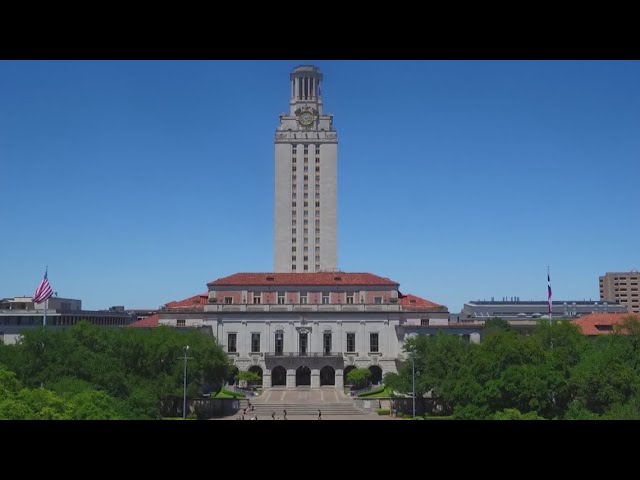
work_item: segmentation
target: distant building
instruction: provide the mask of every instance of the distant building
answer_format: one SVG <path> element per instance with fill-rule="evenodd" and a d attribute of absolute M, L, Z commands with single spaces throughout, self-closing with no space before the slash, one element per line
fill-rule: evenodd
<path fill-rule="evenodd" d="M 640 320 L 640 315 L 632 314 L 605 314 L 600 313 L 596 314 L 588 314 L 572 322 L 579 326 L 583 334 L 590 336 L 596 336 L 614 333 L 615 327 L 621 323 L 626 318 L 633 317 Z"/>
<path fill-rule="evenodd" d="M 533 301 L 523 301 L 518 300 L 490 301 L 474 301 L 466 302 L 460 314 L 455 313 L 450 315 L 450 322 L 482 322 L 490 318 L 498 317 L 511 322 L 524 321 L 536 321 L 540 319 L 548 318 L 548 304 L 547 300 Z M 627 313 L 627 306 L 612 302 L 574 301 L 552 301 L 552 318 L 574 318 L 593 313 Z"/>
<path fill-rule="evenodd" d="M 52 297 L 48 299 L 47 318 L 47 326 L 53 328 L 65 327 L 76 324 L 81 320 L 85 320 L 95 325 L 113 326 L 126 325 L 135 321 L 136 317 L 124 311 L 123 307 L 112 307 L 108 310 L 100 311 L 87 311 L 81 309 L 81 300 L 56 297 Z M 31 297 L 0 298 L 0 339 L 5 343 L 14 343 L 24 330 L 35 328 L 43 324 L 44 314 L 44 303 L 34 304 Z"/>
<path fill-rule="evenodd" d="M 610 302 L 618 302 L 627 306 L 630 313 L 640 313 L 640 307 L 639 286 L 640 274 L 636 269 L 629 272 L 609 272 L 604 275 L 599 277 L 599 284 L 600 300 Z"/>
<path fill-rule="evenodd" d="M 402 343 L 413 334 L 435 334 L 439 329 L 464 336 L 479 332 L 469 327 L 463 331 L 450 327 L 446 307 L 412 295 L 403 295 L 398 291 L 399 284 L 387 278 L 368 273 L 323 272 L 319 273 L 239 273 L 210 282 L 207 292 L 179 302 L 171 302 L 158 311 L 158 324 L 179 327 L 195 327 L 210 326 L 214 335 L 238 369 L 253 371 L 261 375 L 263 387 L 280 386 L 292 387 L 308 385 L 313 388 L 325 385 L 343 386 L 345 377 L 351 369 L 358 367 L 369 368 L 374 382 L 380 382 L 384 373 L 397 371 L 396 362 L 402 358 Z"/>

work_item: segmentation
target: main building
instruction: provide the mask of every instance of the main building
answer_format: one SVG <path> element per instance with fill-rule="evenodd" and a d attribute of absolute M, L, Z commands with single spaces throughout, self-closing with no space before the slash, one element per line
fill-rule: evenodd
<path fill-rule="evenodd" d="M 386 372 L 395 372 L 406 336 L 445 330 L 479 341 L 479 326 L 449 325 L 447 307 L 414 296 L 400 294 L 398 282 L 370 273 L 345 273 L 337 269 L 337 135 L 333 125 L 333 117 L 324 113 L 321 91 L 323 76 L 315 66 L 299 66 L 290 74 L 290 98 L 288 114 L 281 114 L 275 137 L 275 160 L 274 273 L 238 273 L 210 282 L 206 293 L 165 305 L 157 314 L 157 323 L 179 327 L 209 327 L 238 369 L 254 371 L 261 376 L 263 388 L 333 385 L 340 389 L 349 370 L 358 367 L 369 368 L 373 381 L 380 381 Z"/>

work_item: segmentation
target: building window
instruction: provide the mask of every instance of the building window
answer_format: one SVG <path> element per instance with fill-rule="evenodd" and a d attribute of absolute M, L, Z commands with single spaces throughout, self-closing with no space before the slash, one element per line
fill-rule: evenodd
<path fill-rule="evenodd" d="M 370 352 L 379 352 L 379 334 L 377 333 L 370 333 Z"/>
<path fill-rule="evenodd" d="M 297 171 L 297 166 L 295 165 L 292 166 L 292 171 L 295 172 Z"/>
<path fill-rule="evenodd" d="M 331 333 L 324 333 L 323 336 L 323 351 L 325 355 L 330 355 L 331 351 L 332 337 Z"/>
<path fill-rule="evenodd" d="M 296 265 L 294 264 L 293 263 L 291 268 L 293 272 L 294 271 L 296 270 Z"/>
<path fill-rule="evenodd" d="M 186 320 L 184 319 L 178 319 L 177 322 L 177 327 L 185 327 L 186 325 Z"/>
<path fill-rule="evenodd" d="M 252 333 L 251 336 L 251 353 L 256 353 L 260 352 L 260 334 L 258 333 Z"/>
<path fill-rule="evenodd" d="M 316 166 L 315 169 L 316 172 L 320 172 L 320 167 L 318 166 Z"/>
<path fill-rule="evenodd" d="M 355 333 L 347 333 L 347 352 L 355 352 Z"/>
<path fill-rule="evenodd" d="M 349 304 L 353 304 L 354 302 L 354 293 L 347 293 L 346 298 L 346 303 Z"/>
<path fill-rule="evenodd" d="M 224 303 L 227 304 L 233 304 L 233 297 L 224 297 Z"/>
<path fill-rule="evenodd" d="M 320 256 L 318 255 L 316 255 L 315 260 L 317 262 L 321 261 L 320 260 Z"/>
<path fill-rule="evenodd" d="M 304 264 L 304 271 L 308 271 L 309 269 L 307 264 Z"/>
<path fill-rule="evenodd" d="M 296 217 L 295 216 L 297 215 L 297 211 L 296 210 L 292 210 L 292 216 Z"/>
<path fill-rule="evenodd" d="M 320 237 L 315 237 L 315 241 L 317 245 L 318 244 L 320 243 Z"/>
<path fill-rule="evenodd" d="M 285 293 L 283 292 L 278 292 L 278 296 L 277 303 L 280 304 L 285 304 Z"/>
<path fill-rule="evenodd" d="M 308 173 L 308 167 L 306 164 L 304 167 L 304 172 L 307 173 Z"/>
<path fill-rule="evenodd" d="M 320 207 L 320 203 L 321 202 L 317 201 L 315 203 L 316 208 L 319 208 Z"/>
<path fill-rule="evenodd" d="M 304 201 L 304 207 L 308 207 L 308 201 Z"/>
<path fill-rule="evenodd" d="M 236 352 L 236 344 L 237 334 L 235 333 L 230 333 L 228 334 L 228 338 L 227 351 L 230 352 Z"/>
<path fill-rule="evenodd" d="M 292 228 L 292 234 L 295 235 L 296 233 L 296 228 Z"/>
<path fill-rule="evenodd" d="M 292 208 L 296 208 L 297 206 L 297 205 L 296 201 L 292 201 Z"/>
<path fill-rule="evenodd" d="M 428 326 L 429 324 L 429 320 L 427 319 L 421 319 L 420 322 L 421 322 L 421 326 Z"/>
<path fill-rule="evenodd" d="M 294 255 L 292 255 L 292 261 L 296 261 L 296 256 Z"/>
<path fill-rule="evenodd" d="M 292 246 L 292 252 L 296 252 L 297 248 L 296 246 Z"/>
<path fill-rule="evenodd" d="M 383 297 L 374 297 L 374 303 L 377 304 L 382 304 Z"/>
<path fill-rule="evenodd" d="M 297 222 L 295 218 L 293 219 L 292 220 L 292 225 L 295 226 L 296 226 L 296 222 Z"/>
<path fill-rule="evenodd" d="M 319 155 L 320 153 L 320 147 L 316 147 L 315 151 L 316 155 Z M 319 160 L 318 158 L 317 160 Z"/>
<path fill-rule="evenodd" d="M 306 292 L 302 293 L 301 291 L 300 296 L 300 303 L 303 304 L 307 304 L 307 298 L 308 300 L 307 294 Z"/>
<path fill-rule="evenodd" d="M 296 243 L 296 237 L 293 237 L 292 239 L 292 243 Z"/>
<path fill-rule="evenodd" d="M 322 303 L 325 304 L 329 304 L 330 302 L 330 300 L 329 293 L 323 293 L 322 296 Z"/>
<path fill-rule="evenodd" d="M 320 265 L 318 264 L 315 265 L 315 270 L 318 271 L 320 271 Z"/>
<path fill-rule="evenodd" d="M 304 256 L 303 260 L 306 262 L 308 261 L 308 256 Z"/>
<path fill-rule="evenodd" d="M 278 354 L 283 354 L 284 350 L 284 335 L 282 331 L 278 331 L 276 332 L 275 333 L 275 352 L 278 356 Z"/>
<path fill-rule="evenodd" d="M 320 162 L 320 158 L 316 158 L 315 160 L 316 164 Z"/>
<path fill-rule="evenodd" d="M 308 235 L 308 228 L 304 228 L 303 231 L 303 232 L 305 236 Z"/>
<path fill-rule="evenodd" d="M 308 146 L 304 146 L 304 153 L 307 154 L 308 154 Z"/>
<path fill-rule="evenodd" d="M 320 229 L 318 228 L 315 229 L 315 234 L 318 235 L 320 234 Z"/>

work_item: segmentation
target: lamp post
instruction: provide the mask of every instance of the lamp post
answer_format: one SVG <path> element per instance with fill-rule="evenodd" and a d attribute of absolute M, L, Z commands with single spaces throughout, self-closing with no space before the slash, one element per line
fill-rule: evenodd
<path fill-rule="evenodd" d="M 416 395 L 415 390 L 415 352 L 410 352 L 409 355 L 412 361 L 412 396 L 413 416 L 413 420 L 416 420 L 416 412 L 415 399 Z"/>
<path fill-rule="evenodd" d="M 187 354 L 189 349 L 188 345 L 184 347 L 184 372 L 183 379 L 184 383 L 183 392 L 183 419 L 186 419 L 186 406 L 187 398 L 186 394 L 187 384 L 187 362 L 188 358 Z"/>

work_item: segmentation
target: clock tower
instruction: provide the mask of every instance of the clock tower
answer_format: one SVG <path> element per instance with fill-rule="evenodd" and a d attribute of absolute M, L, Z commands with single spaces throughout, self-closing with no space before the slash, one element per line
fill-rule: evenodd
<path fill-rule="evenodd" d="M 337 133 L 333 126 L 333 115 L 324 113 L 321 92 L 323 76 L 317 67 L 309 65 L 295 67 L 290 76 L 290 93 L 289 112 L 280 114 L 275 136 L 275 201 L 274 224 L 274 272 L 308 273 L 337 270 Z"/>

